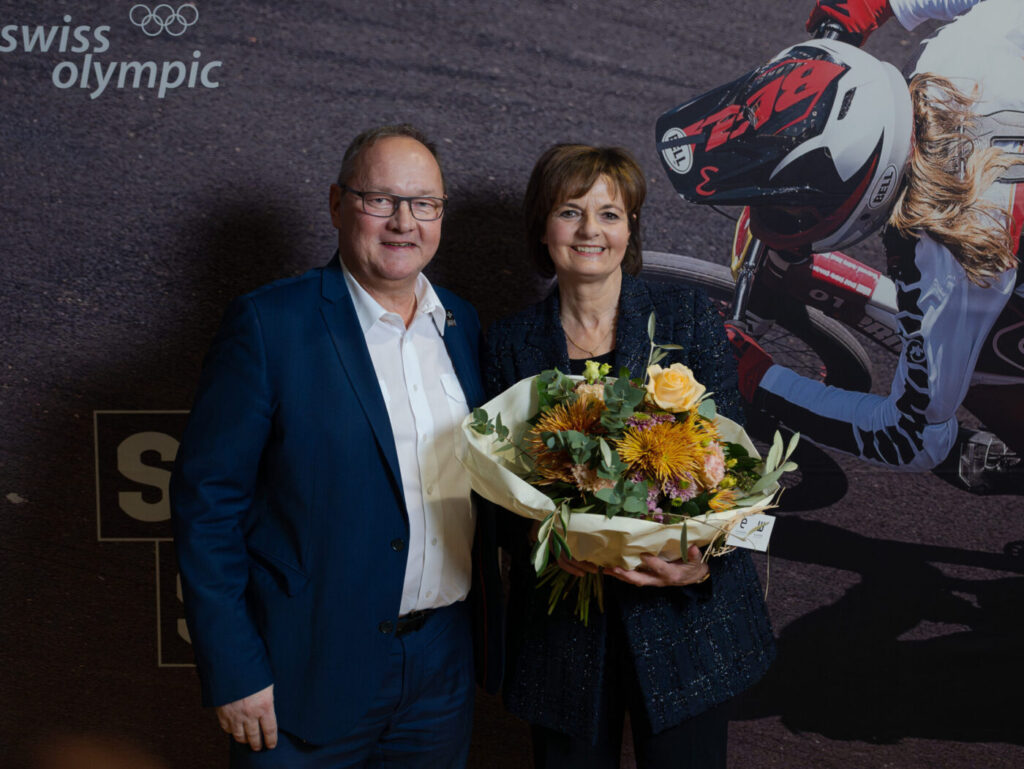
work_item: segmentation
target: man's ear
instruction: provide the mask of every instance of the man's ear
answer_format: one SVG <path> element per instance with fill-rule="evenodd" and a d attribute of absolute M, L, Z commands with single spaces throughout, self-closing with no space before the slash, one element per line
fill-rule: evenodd
<path fill-rule="evenodd" d="M 333 183 L 330 185 L 329 198 L 329 207 L 332 223 L 336 228 L 340 229 L 340 208 L 342 204 L 343 192 L 337 184 Z"/>

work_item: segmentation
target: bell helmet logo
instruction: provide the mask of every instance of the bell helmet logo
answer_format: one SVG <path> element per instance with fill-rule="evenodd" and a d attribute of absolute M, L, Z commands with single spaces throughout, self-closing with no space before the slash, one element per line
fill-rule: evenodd
<path fill-rule="evenodd" d="M 869 208 L 875 209 L 886 203 L 894 189 L 895 183 L 897 176 L 897 170 L 894 165 L 890 165 L 886 169 L 877 183 L 869 201 Z"/>
<path fill-rule="evenodd" d="M 199 10 L 193 4 L 181 4 L 177 9 L 168 4 L 160 4 L 150 9 L 149 5 L 137 4 L 130 9 L 129 16 L 131 22 L 142 30 L 147 36 L 154 37 L 166 32 L 170 36 L 176 37 L 180 36 L 199 20 Z"/>
<path fill-rule="evenodd" d="M 665 162 L 672 170 L 681 175 L 688 173 L 692 169 L 693 159 L 691 144 L 678 144 L 673 146 L 662 149 L 662 156 Z M 685 131 L 678 127 L 670 127 L 662 137 L 662 144 L 667 144 L 686 137 Z"/>

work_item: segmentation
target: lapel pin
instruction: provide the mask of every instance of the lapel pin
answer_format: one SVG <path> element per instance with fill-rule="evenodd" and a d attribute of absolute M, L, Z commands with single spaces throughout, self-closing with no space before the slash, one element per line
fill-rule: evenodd
<path fill-rule="evenodd" d="M 452 327 L 456 326 L 456 322 L 454 314 L 451 310 L 446 310 L 446 324 L 448 327 Z"/>

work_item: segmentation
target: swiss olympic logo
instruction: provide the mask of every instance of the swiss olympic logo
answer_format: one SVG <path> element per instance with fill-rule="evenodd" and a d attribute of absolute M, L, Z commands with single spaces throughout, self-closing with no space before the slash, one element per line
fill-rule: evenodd
<path fill-rule="evenodd" d="M 199 12 L 195 5 L 186 3 L 181 5 L 176 9 L 168 4 L 160 4 L 151 9 L 145 4 L 135 4 L 130 10 L 129 17 L 132 23 L 140 28 L 146 36 L 154 37 L 164 32 L 171 36 L 181 36 L 190 27 L 196 23 L 199 17 Z"/>

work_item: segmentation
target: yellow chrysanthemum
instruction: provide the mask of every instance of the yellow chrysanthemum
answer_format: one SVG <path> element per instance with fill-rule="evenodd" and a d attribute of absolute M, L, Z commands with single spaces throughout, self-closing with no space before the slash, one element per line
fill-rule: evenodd
<path fill-rule="evenodd" d="M 617 445 L 619 456 L 634 472 L 638 471 L 646 477 L 664 481 L 669 478 L 679 478 L 685 474 L 695 472 L 703 457 L 700 445 L 701 436 L 687 423 L 671 421 L 651 425 L 645 429 L 634 427 L 627 428 L 622 439 Z"/>
<path fill-rule="evenodd" d="M 542 485 L 560 481 L 568 483 L 574 483 L 573 462 L 568 452 L 561 450 L 550 450 L 541 439 L 541 433 L 573 430 L 590 435 L 607 432 L 600 422 L 601 413 L 605 410 L 604 402 L 588 397 L 581 397 L 571 403 L 558 404 L 543 414 L 536 425 L 529 433 L 526 440 L 527 448 L 535 463 L 535 470 L 540 477 L 537 482 Z"/>
<path fill-rule="evenodd" d="M 670 478 L 681 478 L 687 475 L 694 475 L 702 468 L 710 440 L 717 438 L 717 431 L 712 424 L 692 413 L 685 421 L 665 421 L 643 427 L 631 427 L 626 430 L 623 439 L 617 443 L 618 452 L 622 460 L 634 471 L 639 471 L 645 476 L 662 482 Z"/>

